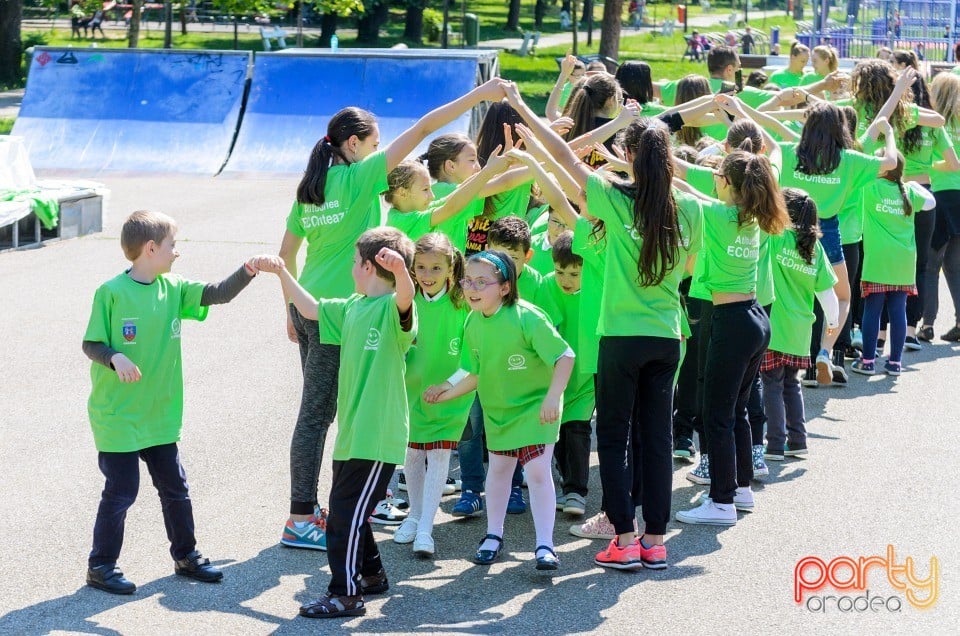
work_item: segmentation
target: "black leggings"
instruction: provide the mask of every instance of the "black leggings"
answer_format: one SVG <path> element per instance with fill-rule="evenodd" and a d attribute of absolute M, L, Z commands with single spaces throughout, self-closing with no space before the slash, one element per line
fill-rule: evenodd
<path fill-rule="evenodd" d="M 862 257 L 862 242 L 842 245 L 848 274 L 848 280 L 851 291 L 850 307 L 845 323 L 841 328 L 834 346 L 835 350 L 845 351 L 851 344 L 850 332 L 854 324 L 861 325 L 862 307 L 862 300 L 859 288 Z M 823 326 L 823 313 L 819 303 L 815 301 L 815 312 L 817 319 L 815 326 L 815 333 L 820 333 Z"/>
<path fill-rule="evenodd" d="M 749 396 L 765 351 L 770 341 L 770 327 L 767 315 L 754 299 L 714 306 L 712 331 L 709 343 L 704 378 L 704 421 L 710 440 L 710 467 L 711 479 L 710 496 L 716 503 L 731 504 L 737 488 L 748 486 L 753 477 L 751 430 L 748 417 Z"/>

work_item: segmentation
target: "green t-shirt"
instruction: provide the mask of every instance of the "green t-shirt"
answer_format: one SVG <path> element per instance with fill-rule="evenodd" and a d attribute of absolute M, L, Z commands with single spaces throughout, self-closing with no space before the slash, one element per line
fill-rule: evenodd
<path fill-rule="evenodd" d="M 805 86 L 817 83 L 825 79 L 825 76 L 819 74 L 814 72 L 805 74 L 801 79 L 799 86 Z"/>
<path fill-rule="evenodd" d="M 668 108 L 662 104 L 647 102 L 641 105 L 640 116 L 649 118 L 653 118 L 663 113 Z"/>
<path fill-rule="evenodd" d="M 704 291 L 708 293 L 753 293 L 757 292 L 758 267 L 760 252 L 760 230 L 755 221 L 741 227 L 738 223 L 738 209 L 718 201 L 702 202 L 704 237 L 703 248 L 699 254 L 695 277 Z"/>
<path fill-rule="evenodd" d="M 787 66 L 771 73 L 767 81 L 782 88 L 788 88 L 797 87 L 803 85 L 803 81 L 807 74 L 803 72 L 797 73 L 791 72 Z"/>
<path fill-rule="evenodd" d="M 601 238 L 599 243 L 595 240 L 593 223 L 582 217 L 577 218 L 571 250 L 585 260 L 581 274 L 581 297 L 576 351 L 580 370 L 584 374 L 596 374 L 599 351 L 599 336 L 596 328 L 599 323 L 604 284 L 604 278 L 606 255 L 606 240 Z"/>
<path fill-rule="evenodd" d="M 894 285 L 914 285 L 916 281 L 916 248 L 914 222 L 916 213 L 920 211 L 924 203 L 923 187 L 915 183 L 905 183 L 905 190 L 914 211 L 909 217 L 904 214 L 903 198 L 897 185 L 886 179 L 877 179 L 863 191 L 863 208 L 864 224 L 863 228 L 864 256 L 861 279 L 866 282 Z"/>
<path fill-rule="evenodd" d="M 577 346 L 580 330 L 579 322 L 581 298 L 581 292 L 570 294 L 564 292 L 556 281 L 555 273 L 551 273 L 544 279 L 563 315 L 563 322 L 559 332 L 562 338 L 573 348 L 576 355 L 572 374 L 564 393 L 562 422 L 575 421 L 589 421 L 595 408 L 594 382 L 593 373 L 583 373 L 581 366 L 581 359 Z"/>
<path fill-rule="evenodd" d="M 514 188 L 501 193 L 497 194 L 492 197 L 496 218 L 500 218 L 506 216 L 517 216 L 525 219 L 527 216 L 531 195 L 531 186 L 535 183 L 531 180 Z"/>
<path fill-rule="evenodd" d="M 857 191 L 852 193 L 846 199 L 838 213 L 839 227 L 842 245 L 854 244 L 862 240 L 863 230 L 862 191 Z"/>
<path fill-rule="evenodd" d="M 442 383 L 460 368 L 461 349 L 465 319 L 469 311 L 465 303 L 459 308 L 455 307 L 447 292 L 431 301 L 418 292 L 415 299 L 421 337 L 416 338 L 406 356 L 407 364 L 405 378 L 410 417 L 409 442 L 426 443 L 440 441 L 458 441 L 462 435 L 474 398 L 473 394 L 436 404 L 429 404 L 423 400 L 423 392 L 427 387 Z"/>
<path fill-rule="evenodd" d="M 88 402 L 88 413 L 96 447 L 99 452 L 130 452 L 179 441 L 183 415 L 183 388 L 181 354 L 181 321 L 185 319 L 205 320 L 209 308 L 200 305 L 205 283 L 188 281 L 171 274 L 160 275 L 149 285 L 139 283 L 123 273 L 99 286 L 96 292 L 84 340 L 103 343 L 126 356 L 141 370 L 142 379 L 134 383 L 121 383 L 115 371 L 99 363 L 91 365 L 92 390 Z"/>
<path fill-rule="evenodd" d="M 768 349 L 779 352 L 799 356 L 809 356 L 811 329 L 815 319 L 813 307 L 815 293 L 830 289 L 838 280 L 820 241 L 815 241 L 813 264 L 808 264 L 799 253 L 796 245 L 797 235 L 793 229 L 788 229 L 783 234 L 771 236 L 767 240 L 773 262 L 773 276 L 777 297 L 771 308 L 771 339 Z"/>
<path fill-rule="evenodd" d="M 404 375 L 406 354 L 417 334 L 416 305 L 412 309 L 414 322 L 410 331 L 402 331 L 395 293 L 370 298 L 357 294 L 345 299 L 323 299 L 319 301 L 318 322 L 321 343 L 341 345 L 337 403 L 338 413 L 338 430 L 333 453 L 333 460 L 363 459 L 393 464 L 403 464 L 408 437 L 409 413 Z"/>
<path fill-rule="evenodd" d="M 934 128 L 921 126 L 921 140 L 919 148 L 911 153 L 904 153 L 905 164 L 903 173 L 904 177 L 920 175 L 928 175 L 932 172 L 932 165 L 937 155 L 942 156 L 947 149 L 952 147 L 952 143 L 943 128 Z"/>
<path fill-rule="evenodd" d="M 686 182 L 692 187 L 703 194 L 712 197 L 716 196 L 714 180 L 714 170 L 698 165 L 691 165 L 687 167 Z"/>
<path fill-rule="evenodd" d="M 946 171 L 930 170 L 931 188 L 933 192 L 937 192 L 949 190 L 960 190 L 960 171 Z M 943 129 L 949 142 L 949 147 L 955 149 L 960 141 L 960 125 L 948 123 Z M 939 150 L 934 149 L 934 161 L 940 161 L 945 159 L 946 147 Z"/>
<path fill-rule="evenodd" d="M 564 85 L 561 89 L 559 97 L 559 110 L 562 111 L 566 107 L 575 84 L 574 82 L 566 81 Z"/>
<path fill-rule="evenodd" d="M 750 86 L 744 86 L 744 90 L 737 94 L 737 97 L 749 106 L 755 108 L 772 98 L 777 93 L 760 89 Z M 666 106 L 672 106 L 676 105 L 676 99 L 677 87 L 679 80 L 673 80 L 663 84 L 660 89 L 661 95 L 660 103 Z M 724 84 L 723 79 L 713 78 L 708 78 L 712 93 L 716 93 L 722 89 Z"/>
<path fill-rule="evenodd" d="M 320 206 L 295 202 L 287 219 L 287 230 L 296 236 L 307 239 L 307 251 L 305 265 L 299 277 L 300 284 L 315 298 L 346 298 L 354 292 L 354 283 L 351 273 L 356 240 L 367 230 L 381 224 L 379 194 L 387 190 L 387 168 L 385 151 L 379 151 L 353 164 L 332 166 L 328 171 L 324 193 L 325 203 Z"/>
<path fill-rule="evenodd" d="M 594 174 L 588 177 L 586 193 L 590 214 L 604 222 L 608 244 L 604 286 L 598 332 L 602 336 L 648 336 L 681 339 L 681 308 L 678 289 L 683 276 L 687 256 L 700 250 L 702 243 L 702 216 L 698 200 L 679 191 L 673 190 L 678 207 L 681 242 L 674 267 L 659 285 L 644 287 L 639 285 L 637 267 L 643 239 L 633 227 L 633 202 L 629 196 L 616 189 L 612 183 L 601 175 Z"/>
<path fill-rule="evenodd" d="M 428 211 L 424 212 L 416 211 L 406 212 L 401 212 L 391 207 L 387 214 L 386 225 L 398 229 L 404 233 L 414 242 L 431 231 L 431 220 L 432 212 Z"/>
<path fill-rule="evenodd" d="M 440 232 L 448 236 L 453 244 L 459 251 L 464 252 L 467 244 L 468 222 L 475 217 L 483 213 L 485 198 L 475 197 L 463 210 L 435 226 L 432 230 Z M 442 200 L 449 196 L 458 186 L 458 184 L 447 182 L 437 182 L 432 185 L 432 189 L 437 200 Z"/>
<path fill-rule="evenodd" d="M 563 316 L 553 297 L 543 276 L 536 270 L 525 266 L 518 279 L 518 291 L 520 297 L 538 308 L 549 318 L 554 326 L 559 327 L 562 323 Z"/>
<path fill-rule="evenodd" d="M 472 311 L 466 321 L 461 365 L 463 369 L 478 376 L 478 395 L 484 410 L 484 426 L 488 448 L 493 451 L 514 450 L 529 445 L 554 443 L 558 440 L 559 422 L 540 424 L 540 410 L 553 376 L 555 363 L 570 348 L 540 310 L 520 299 L 515 305 L 501 307 L 493 316 L 487 317 Z"/>
<path fill-rule="evenodd" d="M 829 219 L 837 215 L 847 197 L 875 181 L 883 159 L 847 149 L 843 150 L 837 168 L 832 172 L 822 175 L 808 175 L 797 171 L 796 142 L 781 143 L 783 162 L 783 169 L 780 176 L 780 186 L 785 187 L 795 187 L 806 191 L 817 205 L 819 219 Z"/>
<path fill-rule="evenodd" d="M 531 267 L 541 274 L 546 275 L 552 272 L 554 268 L 552 252 L 552 246 L 550 245 L 547 230 L 532 235 L 531 246 L 533 254 L 526 267 Z"/>

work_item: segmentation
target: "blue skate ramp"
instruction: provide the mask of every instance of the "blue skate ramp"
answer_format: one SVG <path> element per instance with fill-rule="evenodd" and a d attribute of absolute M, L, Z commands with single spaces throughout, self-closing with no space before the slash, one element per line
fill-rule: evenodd
<path fill-rule="evenodd" d="M 143 171 L 216 175 L 226 160 L 237 129 L 250 58 L 249 52 L 81 49 L 38 47 L 32 60 L 24 99 L 12 134 L 24 136 L 34 168 L 74 170 L 90 173 L 105 171 Z"/>
<path fill-rule="evenodd" d="M 491 52 L 473 51 L 437 53 L 408 50 L 355 49 L 348 51 L 303 51 L 256 55 L 252 83 L 239 135 L 225 172 L 301 173 L 316 142 L 325 134 L 329 119 L 343 107 L 356 106 L 371 111 L 378 119 L 382 148 L 427 112 L 470 91 L 485 79 L 496 62 L 490 62 Z M 472 114 L 468 113 L 439 132 L 470 132 Z"/>

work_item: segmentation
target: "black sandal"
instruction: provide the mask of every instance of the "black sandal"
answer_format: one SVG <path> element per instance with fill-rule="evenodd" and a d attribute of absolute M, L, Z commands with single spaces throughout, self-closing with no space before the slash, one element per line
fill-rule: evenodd
<path fill-rule="evenodd" d="M 332 618 L 346 616 L 365 616 L 365 606 L 362 596 L 340 596 L 329 593 L 316 601 L 302 606 L 299 611 L 300 616 L 311 618 Z"/>
<path fill-rule="evenodd" d="M 535 549 L 536 564 L 536 570 L 543 571 L 555 571 L 559 569 L 560 562 L 555 552 L 551 547 L 544 545 L 540 545 Z M 541 556 L 536 556 L 536 554 L 542 550 L 546 551 L 547 553 Z"/>
<path fill-rule="evenodd" d="M 363 576 L 360 581 L 361 594 L 381 594 L 389 591 L 389 582 L 385 571 L 382 567 L 379 572 L 373 575 L 367 576 Z"/>
<path fill-rule="evenodd" d="M 499 557 L 503 549 L 503 538 L 493 534 L 487 534 L 479 543 L 477 552 L 474 556 L 473 563 L 480 565 L 490 565 Z M 478 548 L 488 539 L 498 542 L 498 547 L 494 550 L 482 550 Z"/>

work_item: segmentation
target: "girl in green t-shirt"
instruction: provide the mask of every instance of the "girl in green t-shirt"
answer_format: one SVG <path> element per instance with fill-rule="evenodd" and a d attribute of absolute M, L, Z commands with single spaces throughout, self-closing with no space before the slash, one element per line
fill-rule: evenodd
<path fill-rule="evenodd" d="M 800 86 L 803 79 L 806 65 L 810 57 L 810 51 L 807 46 L 795 40 L 790 47 L 790 58 L 787 67 L 776 70 L 768 78 L 769 83 L 777 85 L 782 89 Z"/>
<path fill-rule="evenodd" d="M 906 337 L 907 318 L 906 311 L 907 297 L 917 293 L 915 260 L 917 248 L 914 231 L 915 213 L 923 209 L 932 209 L 935 204 L 934 197 L 920 185 L 910 182 L 905 185 L 902 179 L 905 162 L 903 156 L 898 154 L 896 168 L 889 171 L 864 191 L 863 200 L 864 216 L 864 260 L 861 279 L 861 291 L 863 298 L 863 356 L 854 362 L 852 368 L 855 372 L 870 376 L 876 372 L 875 361 L 881 313 L 885 303 L 889 320 L 889 337 L 890 355 L 883 368 L 889 375 L 898 376 L 901 370 L 901 359 Z"/>
<path fill-rule="evenodd" d="M 380 194 L 386 190 L 388 173 L 397 166 L 430 134 L 449 123 L 481 102 L 499 100 L 504 96 L 504 80 L 492 79 L 463 96 L 428 113 L 381 151 L 379 127 L 373 114 L 357 107 L 344 108 L 330 119 L 326 133 L 313 148 L 288 218 L 280 249 L 280 256 L 293 276 L 297 277 L 297 254 L 305 239 L 307 244 L 306 262 L 297 280 L 315 298 L 346 298 L 355 291 L 352 273 L 356 240 L 367 230 L 380 224 Z M 294 306 L 287 306 L 287 336 L 293 342 L 299 344 L 304 379 L 300 409 L 291 444 L 291 485 L 290 512 L 281 541 L 287 546 L 326 550 L 324 514 L 317 501 L 318 478 L 323 447 L 328 429 L 337 412 L 337 380 L 340 364 L 340 346 L 321 343 L 317 321 L 305 318 Z"/>
<path fill-rule="evenodd" d="M 486 477 L 487 513 L 487 534 L 481 541 L 473 561 L 480 565 L 489 565 L 498 558 L 503 548 L 503 527 L 514 471 L 518 463 L 523 466 L 526 474 L 537 540 L 535 554 L 538 570 L 555 571 L 560 565 L 552 545 L 556 498 L 551 468 L 554 445 L 558 439 L 562 396 L 573 370 L 574 353 L 540 310 L 518 297 L 516 267 L 506 253 L 485 251 L 469 257 L 462 282 L 466 299 L 472 311 L 465 325 L 461 361 L 466 373 L 457 373 L 446 382 L 428 388 L 423 397 L 429 403 L 442 403 L 476 391 L 484 409 L 484 424 L 489 452 L 489 466 Z"/>
<path fill-rule="evenodd" d="M 417 291 L 414 300 L 418 321 L 418 336 L 407 354 L 405 380 L 410 416 L 410 431 L 404 467 L 410 506 L 409 514 L 394 534 L 394 542 L 401 544 L 412 543 L 415 555 L 431 558 L 435 550 L 432 532 L 435 517 L 447 479 L 451 450 L 456 448 L 473 401 L 473 395 L 466 395 L 442 404 L 430 404 L 423 399 L 423 387 L 441 383 L 459 369 L 465 319 L 468 311 L 460 283 L 464 269 L 463 257 L 446 236 L 437 232 L 424 235 L 416 241 L 413 270 Z"/>

